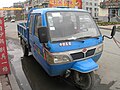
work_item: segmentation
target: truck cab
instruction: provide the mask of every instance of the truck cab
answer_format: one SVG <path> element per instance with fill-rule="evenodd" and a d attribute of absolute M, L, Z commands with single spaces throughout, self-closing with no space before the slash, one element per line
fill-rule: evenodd
<path fill-rule="evenodd" d="M 43 57 L 43 47 L 47 49 L 50 53 L 54 54 L 55 57 L 54 58 L 56 57 L 62 58 L 63 56 L 67 58 L 66 59 L 66 61 L 62 61 L 57 59 L 54 61 L 50 62 L 50 64 L 58 64 L 65 63 L 68 61 L 68 63 L 71 62 L 78 61 L 76 60 L 81 60 L 92 57 L 94 60 L 96 62 L 101 54 L 103 45 L 102 42 L 102 36 L 97 26 L 88 12 L 83 10 L 74 9 L 66 8 L 62 9 L 58 8 L 48 8 L 50 9 L 45 8 L 43 9 L 32 10 L 30 17 L 29 30 L 29 40 L 32 51 L 36 54 L 41 53 Z M 44 43 L 40 43 L 39 39 L 40 37 L 43 39 L 48 41 Z M 47 34 L 46 35 L 47 37 L 42 37 L 42 33 Z M 44 29 L 43 32 L 41 31 L 43 30 L 39 30 L 40 28 Z M 39 47 L 40 51 L 40 52 L 37 51 Z M 69 60 L 67 60 L 68 59 L 69 57 Z M 60 53 L 60 57 L 59 56 Z"/>

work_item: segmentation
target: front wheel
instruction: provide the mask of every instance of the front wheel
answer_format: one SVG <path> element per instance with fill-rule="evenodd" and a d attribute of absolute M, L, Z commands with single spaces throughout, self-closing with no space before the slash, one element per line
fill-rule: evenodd
<path fill-rule="evenodd" d="M 75 85 L 79 88 L 83 90 L 92 90 L 93 86 L 94 86 L 95 78 L 94 72 L 86 73 L 82 73 L 75 71 L 74 72 L 74 79 Z"/>

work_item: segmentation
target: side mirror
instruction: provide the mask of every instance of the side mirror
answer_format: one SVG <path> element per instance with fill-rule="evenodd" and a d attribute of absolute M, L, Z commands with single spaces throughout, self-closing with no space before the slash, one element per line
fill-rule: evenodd
<path fill-rule="evenodd" d="M 114 37 L 116 30 L 116 26 L 114 25 L 111 32 L 111 37 L 104 35 L 103 36 L 103 41 L 105 36 L 107 38 L 109 39 L 112 39 Z"/>
<path fill-rule="evenodd" d="M 111 34 L 112 39 L 113 38 L 115 34 L 116 30 L 116 26 L 113 26 Z"/>
<path fill-rule="evenodd" d="M 47 43 L 48 41 L 48 28 L 46 27 L 38 27 L 38 36 L 40 43 Z"/>

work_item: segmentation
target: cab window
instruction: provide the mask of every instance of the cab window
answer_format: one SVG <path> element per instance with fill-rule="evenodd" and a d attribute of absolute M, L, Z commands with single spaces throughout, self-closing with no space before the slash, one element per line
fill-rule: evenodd
<path fill-rule="evenodd" d="M 38 38 L 38 29 L 37 28 L 41 26 L 42 26 L 42 22 L 41 17 L 40 15 L 36 15 L 35 18 L 35 34 Z"/>
<path fill-rule="evenodd" d="M 32 29 L 33 21 L 33 15 L 30 16 L 29 28 L 29 33 L 31 34 L 32 33 Z"/>

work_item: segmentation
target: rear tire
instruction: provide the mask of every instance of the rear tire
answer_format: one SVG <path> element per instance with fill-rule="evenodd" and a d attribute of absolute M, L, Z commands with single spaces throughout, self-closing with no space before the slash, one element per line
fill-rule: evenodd
<path fill-rule="evenodd" d="M 20 37 L 20 43 L 22 46 L 22 37 Z"/>
<path fill-rule="evenodd" d="M 86 73 L 82 73 L 75 71 L 74 72 L 74 78 L 75 86 L 83 90 L 92 90 L 94 86 L 95 78 L 94 72 Z"/>
<path fill-rule="evenodd" d="M 29 52 L 28 51 L 27 45 L 26 45 L 24 40 L 22 38 L 21 43 L 23 51 L 23 55 L 26 56 L 28 56 Z"/>

